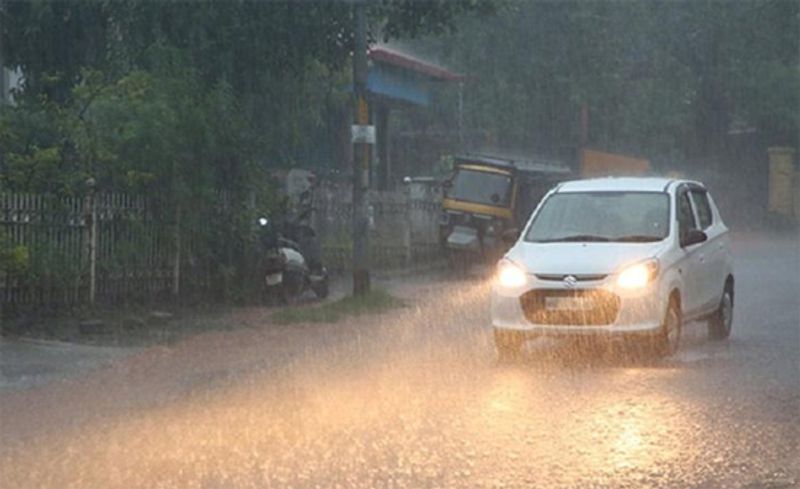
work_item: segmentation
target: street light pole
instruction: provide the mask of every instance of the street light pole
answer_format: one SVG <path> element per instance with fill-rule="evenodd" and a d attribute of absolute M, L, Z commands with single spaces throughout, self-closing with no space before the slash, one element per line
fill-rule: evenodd
<path fill-rule="evenodd" d="M 357 141 L 354 137 L 353 161 L 352 199 L 353 203 L 352 221 L 353 263 L 353 296 L 363 295 L 370 290 L 368 225 L 366 193 L 369 185 L 369 173 L 371 154 L 370 143 L 363 141 Z M 354 6 L 356 26 L 353 60 L 353 69 L 355 112 L 356 124 L 363 127 L 369 125 L 369 111 L 367 103 L 367 54 L 365 4 L 364 0 L 357 0 Z"/>

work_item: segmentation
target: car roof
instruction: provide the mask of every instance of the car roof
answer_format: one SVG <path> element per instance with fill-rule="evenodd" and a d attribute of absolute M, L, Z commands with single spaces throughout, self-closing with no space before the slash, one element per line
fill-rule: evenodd
<path fill-rule="evenodd" d="M 661 177 L 605 177 L 603 178 L 598 178 L 575 180 L 564 182 L 557 188 L 557 192 L 602 192 L 607 191 L 611 192 L 618 191 L 659 192 L 664 192 L 670 184 L 678 180 Z"/>

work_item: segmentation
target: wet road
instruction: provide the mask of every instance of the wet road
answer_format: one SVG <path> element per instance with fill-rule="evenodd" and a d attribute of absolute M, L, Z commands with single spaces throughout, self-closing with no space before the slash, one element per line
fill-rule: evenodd
<path fill-rule="evenodd" d="M 623 351 L 579 348 L 561 343 L 532 343 L 521 363 L 497 365 L 487 329 L 487 285 L 480 281 L 406 283 L 396 291 L 414 297 L 407 308 L 376 318 L 364 318 L 337 325 L 273 327 L 256 318 L 242 319 L 251 328 L 195 338 L 175 347 L 149 350 L 83 380 L 0 396 L 3 444 L 0 448 L 0 488 L 51 488 L 471 487 L 636 487 L 771 488 L 800 486 L 800 268 L 797 240 L 737 240 L 737 299 L 732 339 L 719 343 L 706 340 L 704 324 L 687 325 L 681 350 L 672 359 L 651 361 Z"/>
<path fill-rule="evenodd" d="M 27 388 L 48 383 L 66 377 L 79 375 L 89 370 L 112 363 L 122 357 L 135 351 L 135 348 L 125 348 L 101 346 L 82 345 L 58 341 L 25 339 L 13 338 L 15 339 L 0 338 L 0 391 Z"/>

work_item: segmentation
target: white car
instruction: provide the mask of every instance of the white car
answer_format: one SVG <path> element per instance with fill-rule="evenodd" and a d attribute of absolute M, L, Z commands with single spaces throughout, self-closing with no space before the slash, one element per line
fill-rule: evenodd
<path fill-rule="evenodd" d="M 698 182 L 663 178 L 602 178 L 565 182 L 552 189 L 541 201 L 514 245 L 500 262 L 492 287 L 491 314 L 496 346 L 501 357 L 515 357 L 526 339 L 542 335 L 561 336 L 594 335 L 645 340 L 655 345 L 660 354 L 671 355 L 678 348 L 683 324 L 689 320 L 707 319 L 709 335 L 716 340 L 729 337 L 733 316 L 734 280 L 729 232 L 706 188 Z"/>

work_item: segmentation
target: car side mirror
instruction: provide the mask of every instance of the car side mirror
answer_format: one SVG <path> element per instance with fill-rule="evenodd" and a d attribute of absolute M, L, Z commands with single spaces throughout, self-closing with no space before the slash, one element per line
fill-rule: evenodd
<path fill-rule="evenodd" d="M 681 238 L 680 243 L 681 247 L 687 247 L 696 244 L 704 242 L 708 239 L 706 233 L 700 230 L 695 229 L 691 229 Z"/>
<path fill-rule="evenodd" d="M 441 183 L 442 188 L 446 189 L 450 189 L 452 186 L 452 180 L 448 179 L 444 180 Z"/>
<path fill-rule="evenodd" d="M 519 237 L 520 232 L 518 228 L 511 228 L 504 231 L 501 236 L 502 241 L 507 244 L 511 245 L 517 241 Z"/>

